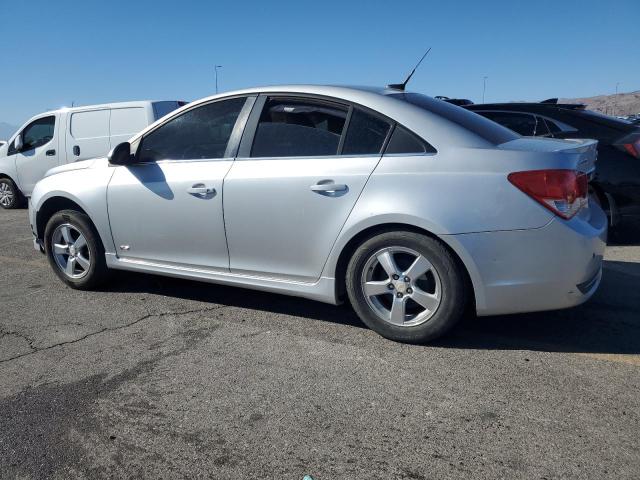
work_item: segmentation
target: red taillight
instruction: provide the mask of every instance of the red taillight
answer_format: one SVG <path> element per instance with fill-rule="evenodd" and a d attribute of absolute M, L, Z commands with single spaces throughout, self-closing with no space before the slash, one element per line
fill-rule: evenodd
<path fill-rule="evenodd" d="M 559 216 L 565 219 L 570 219 L 587 203 L 588 189 L 588 179 L 586 174 L 572 170 L 536 170 L 532 171 L 515 172 L 508 175 L 508 180 L 519 189 Z"/>
<path fill-rule="evenodd" d="M 624 144 L 622 145 L 625 151 L 634 157 L 640 159 L 640 140 L 639 140 L 634 143 L 630 143 Z"/>

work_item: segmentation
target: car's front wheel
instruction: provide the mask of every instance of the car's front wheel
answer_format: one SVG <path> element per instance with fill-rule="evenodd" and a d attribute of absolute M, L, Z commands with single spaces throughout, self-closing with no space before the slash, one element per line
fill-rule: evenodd
<path fill-rule="evenodd" d="M 453 327 L 461 317 L 466 305 L 466 295 L 464 278 L 457 263 L 447 248 L 436 239 L 411 232 L 385 232 L 367 240 L 355 251 L 347 268 L 347 290 L 352 305 L 364 323 L 379 334 L 393 340 L 412 343 L 424 343 L 443 335 Z"/>
<path fill-rule="evenodd" d="M 50 264 L 57 276 L 70 287 L 83 290 L 94 288 L 105 282 L 109 276 L 109 271 L 106 265 L 104 248 L 98 234 L 87 215 L 73 210 L 64 210 L 53 215 L 48 222 L 45 231 L 45 250 Z"/>
<path fill-rule="evenodd" d="M 12 180 L 8 178 L 0 178 L 0 206 L 4 209 L 11 209 L 18 208 L 22 204 L 24 199 L 20 191 Z"/>

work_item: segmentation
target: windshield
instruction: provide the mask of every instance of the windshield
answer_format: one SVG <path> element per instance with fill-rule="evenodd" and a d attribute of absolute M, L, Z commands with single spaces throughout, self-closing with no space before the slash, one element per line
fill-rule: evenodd
<path fill-rule="evenodd" d="M 491 143 L 497 145 L 519 138 L 518 134 L 482 116 L 458 106 L 417 93 L 397 93 L 390 96 L 412 104 L 446 119 L 461 126 Z"/>

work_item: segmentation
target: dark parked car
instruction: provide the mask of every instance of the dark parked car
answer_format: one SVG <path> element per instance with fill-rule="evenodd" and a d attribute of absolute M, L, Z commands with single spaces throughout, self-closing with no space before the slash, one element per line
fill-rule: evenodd
<path fill-rule="evenodd" d="M 598 140 L 598 158 L 595 177 L 591 184 L 597 199 L 606 211 L 614 234 L 629 229 L 634 230 L 633 237 L 640 231 L 640 127 L 629 122 L 588 110 L 581 104 L 558 104 L 556 98 L 539 103 L 502 103 L 465 105 L 464 108 L 471 110 L 495 121 L 523 135 L 532 136 L 541 136 L 564 139 L 579 138 L 590 138 Z"/>

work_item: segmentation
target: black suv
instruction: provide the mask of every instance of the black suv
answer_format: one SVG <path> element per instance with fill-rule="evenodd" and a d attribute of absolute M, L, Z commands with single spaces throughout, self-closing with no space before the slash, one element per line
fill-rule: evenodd
<path fill-rule="evenodd" d="M 541 136 L 564 139 L 577 138 L 589 138 L 598 140 L 598 160 L 596 166 L 596 174 L 591 184 L 597 199 L 607 213 L 614 234 L 632 235 L 634 237 L 640 236 L 640 127 L 629 122 L 588 110 L 581 104 L 559 104 L 555 98 L 538 103 L 503 103 L 463 105 L 468 109 L 484 116 L 523 135 L 532 136 Z"/>

